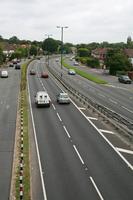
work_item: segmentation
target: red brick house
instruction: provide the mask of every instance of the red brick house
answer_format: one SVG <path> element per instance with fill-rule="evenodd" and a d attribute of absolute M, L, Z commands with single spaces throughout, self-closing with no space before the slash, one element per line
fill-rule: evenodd
<path fill-rule="evenodd" d="M 101 61 L 104 61 L 106 57 L 107 51 L 109 49 L 105 48 L 98 48 L 94 50 L 92 50 L 91 55 L 96 58 L 97 58 Z"/>
<path fill-rule="evenodd" d="M 133 66 L 133 49 L 124 49 L 124 52 L 130 59 Z"/>

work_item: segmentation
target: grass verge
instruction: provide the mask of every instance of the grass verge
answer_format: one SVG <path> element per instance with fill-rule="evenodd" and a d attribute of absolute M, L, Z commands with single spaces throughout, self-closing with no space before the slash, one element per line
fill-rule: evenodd
<path fill-rule="evenodd" d="M 19 157 L 19 161 L 20 159 L 20 154 L 23 153 L 23 174 L 22 172 L 23 178 L 23 199 L 28 200 L 30 200 L 31 199 L 30 194 L 30 173 L 29 156 L 29 142 L 28 125 L 28 111 L 27 94 L 26 82 L 27 83 L 26 77 L 27 71 L 27 67 L 29 63 L 24 63 L 26 64 L 22 64 L 21 69 L 21 75 L 20 92 L 20 105 L 19 107 L 20 111 L 23 110 L 23 114 L 21 112 L 20 114 L 22 118 L 23 115 L 23 141 L 22 143 L 21 139 L 21 136 L 20 135 L 19 147 L 23 143 L 23 150 L 22 151 L 20 147 L 19 150 L 20 148 Z M 18 166 L 18 168 L 16 178 L 16 199 L 20 199 L 20 183 L 19 179 L 20 175 L 20 166 Z M 21 133 L 19 134 L 21 135 Z"/>
<path fill-rule="evenodd" d="M 77 68 L 72 66 L 68 64 L 63 61 L 63 66 L 67 68 L 68 69 L 74 69 L 76 73 L 85 78 L 98 84 L 107 84 L 107 82 L 106 81 L 101 79 L 97 77 L 87 73 L 79 69 L 77 69 Z"/>

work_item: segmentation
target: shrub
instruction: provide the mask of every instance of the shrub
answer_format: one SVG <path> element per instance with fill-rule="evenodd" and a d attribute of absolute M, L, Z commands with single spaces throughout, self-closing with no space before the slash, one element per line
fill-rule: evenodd
<path fill-rule="evenodd" d="M 96 58 L 89 57 L 87 60 L 87 65 L 93 68 L 96 68 L 100 67 L 100 64 L 98 59 Z"/>

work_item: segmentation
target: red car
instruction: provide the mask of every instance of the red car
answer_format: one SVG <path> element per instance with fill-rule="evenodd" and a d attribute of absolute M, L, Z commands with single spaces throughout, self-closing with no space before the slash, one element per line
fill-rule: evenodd
<path fill-rule="evenodd" d="M 41 77 L 42 78 L 48 78 L 48 73 L 46 72 L 42 72 Z"/>

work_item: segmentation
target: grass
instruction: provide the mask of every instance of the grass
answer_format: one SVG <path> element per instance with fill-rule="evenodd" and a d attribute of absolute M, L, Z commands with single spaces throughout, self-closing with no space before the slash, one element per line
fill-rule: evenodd
<path fill-rule="evenodd" d="M 20 104 L 20 108 L 23 108 L 23 146 L 24 163 L 23 176 L 23 188 L 24 194 L 23 199 L 28 200 L 30 200 L 30 173 L 29 156 L 29 142 L 28 125 L 28 111 L 27 94 L 27 90 L 26 85 L 27 81 L 26 79 L 27 67 L 29 63 L 26 63 L 21 66 L 21 75 L 20 92 L 20 97 L 21 95 Z M 19 196 L 19 173 L 20 175 L 19 169 L 19 165 L 18 168 L 16 178 L 16 199 L 20 199 Z M 19 151 L 19 155 L 20 157 L 20 153 Z"/>
<path fill-rule="evenodd" d="M 89 74 L 79 69 L 77 69 L 77 68 L 72 66 L 68 64 L 63 61 L 63 66 L 67 68 L 68 69 L 74 69 L 77 74 L 89 80 L 98 84 L 107 84 L 107 82 L 106 81 L 101 79 L 96 76 Z"/>

